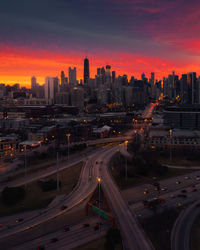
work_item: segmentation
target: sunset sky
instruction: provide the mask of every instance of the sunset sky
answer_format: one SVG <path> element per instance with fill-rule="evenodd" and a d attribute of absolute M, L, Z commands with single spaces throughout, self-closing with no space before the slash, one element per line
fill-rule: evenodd
<path fill-rule="evenodd" d="M 13 84 L 17 82 L 23 85 L 30 86 L 30 79 L 32 75 L 36 76 L 39 83 L 43 85 L 45 76 L 60 76 L 60 71 L 64 70 L 67 76 L 69 66 L 77 66 L 78 78 L 83 78 L 83 59 L 87 55 L 90 61 L 91 78 L 95 76 L 96 68 L 110 64 L 117 73 L 140 78 L 142 71 L 149 77 L 150 72 L 155 72 L 156 78 L 160 79 L 169 74 L 173 69 L 178 74 L 194 71 L 200 74 L 200 2 L 196 0 L 187 1 L 179 0 L 33 0 L 7 0 L 1 1 L 0 14 L 0 82 Z"/>

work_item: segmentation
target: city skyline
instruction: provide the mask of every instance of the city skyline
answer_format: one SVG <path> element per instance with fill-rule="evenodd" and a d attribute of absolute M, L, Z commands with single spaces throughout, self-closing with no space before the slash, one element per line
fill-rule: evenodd
<path fill-rule="evenodd" d="M 192 71 L 200 73 L 199 50 L 200 38 L 198 32 L 198 23 L 199 3 L 195 0 L 186 3 L 182 1 L 141 1 L 97 1 L 87 1 L 77 0 L 72 3 L 64 1 L 46 1 L 40 2 L 36 1 L 27 3 L 22 0 L 17 2 L 9 1 L 2 3 L 0 14 L 0 29 L 1 33 L 0 44 L 0 58 L 2 62 L 0 66 L 0 82 L 13 84 L 17 82 L 23 85 L 30 86 L 30 77 L 36 74 L 39 84 L 43 83 L 46 76 L 54 76 L 59 75 L 61 70 L 65 70 L 71 66 L 77 66 L 77 79 L 83 78 L 83 58 L 90 57 L 90 76 L 95 77 L 96 68 L 109 64 L 119 74 L 133 75 L 139 79 L 143 71 L 149 77 L 151 72 L 155 72 L 156 78 L 161 79 L 169 74 L 174 70 L 179 76 L 183 73 Z"/>

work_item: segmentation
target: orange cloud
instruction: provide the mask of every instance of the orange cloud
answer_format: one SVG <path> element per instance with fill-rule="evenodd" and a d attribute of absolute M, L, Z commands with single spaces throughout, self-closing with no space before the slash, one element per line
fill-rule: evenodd
<path fill-rule="evenodd" d="M 8 48 L 6 48 L 0 48 L 0 61 L 2 62 L 0 65 L 0 82 L 8 84 L 20 83 L 21 85 L 30 86 L 30 82 L 31 76 L 36 75 L 38 83 L 43 84 L 45 76 L 60 76 L 61 69 L 65 71 L 66 77 L 68 74 L 68 66 L 77 66 L 77 75 L 78 79 L 83 78 L 83 65 L 84 53 L 76 52 L 71 51 L 65 54 L 58 52 L 52 52 L 41 50 L 35 50 Z M 134 76 L 140 79 L 141 73 L 144 72 L 149 76 L 150 72 L 155 72 L 158 79 L 162 79 L 163 76 L 167 76 L 173 69 L 179 74 L 185 73 L 189 71 L 199 71 L 199 63 L 194 63 L 192 64 L 159 59 L 160 58 L 147 57 L 140 55 L 126 53 L 118 51 L 99 51 L 97 55 L 89 55 L 91 77 L 95 76 L 97 67 L 102 67 L 109 63 L 112 67 L 112 70 L 116 71 L 117 75 L 127 74 L 129 77 Z"/>

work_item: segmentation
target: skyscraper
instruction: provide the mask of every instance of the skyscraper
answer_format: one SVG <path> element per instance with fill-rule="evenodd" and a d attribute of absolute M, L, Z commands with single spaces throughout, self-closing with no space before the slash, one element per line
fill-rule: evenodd
<path fill-rule="evenodd" d="M 100 76 L 102 80 L 103 85 L 105 82 L 105 77 L 106 79 L 105 73 L 105 69 L 103 66 L 100 71 Z"/>
<path fill-rule="evenodd" d="M 97 68 L 97 76 L 100 76 L 101 74 L 101 68 Z"/>
<path fill-rule="evenodd" d="M 70 66 L 69 69 L 69 84 L 71 85 L 75 85 L 76 83 L 76 67 L 73 68 L 73 70 Z"/>
<path fill-rule="evenodd" d="M 116 74 L 115 71 L 112 71 L 112 83 L 116 82 L 115 81 Z"/>
<path fill-rule="evenodd" d="M 31 89 L 34 89 L 37 85 L 37 81 L 35 76 L 34 75 L 31 79 Z"/>
<path fill-rule="evenodd" d="M 198 103 L 199 96 L 198 95 L 197 81 L 196 74 L 195 72 L 191 72 L 187 74 L 187 78 L 188 92 L 188 100 L 189 104 L 194 104 Z"/>
<path fill-rule="evenodd" d="M 66 91 L 67 87 L 68 78 L 65 77 L 65 75 L 64 71 L 61 71 L 61 84 L 60 88 L 62 92 L 65 91 Z"/>
<path fill-rule="evenodd" d="M 48 102 L 48 104 L 52 104 L 55 103 L 56 94 L 59 92 L 59 81 L 58 77 L 46 77 L 45 82 L 44 89 L 45 87 L 45 98 Z"/>
<path fill-rule="evenodd" d="M 89 61 L 86 57 L 84 60 L 84 84 L 89 82 L 88 81 L 88 80 L 90 76 L 89 73 Z"/>
<path fill-rule="evenodd" d="M 76 106 L 80 108 L 83 108 L 84 104 L 84 92 L 82 88 L 80 87 L 75 87 L 71 90 L 70 95 L 71 93 L 71 104 L 72 106 Z"/>
<path fill-rule="evenodd" d="M 151 97 L 154 98 L 155 98 L 155 73 L 153 72 L 151 72 L 151 78 L 149 80 L 151 88 Z"/>
<path fill-rule="evenodd" d="M 64 71 L 61 71 L 61 86 L 64 86 L 65 84 L 65 75 Z"/>
<path fill-rule="evenodd" d="M 110 85 L 111 81 L 111 66 L 110 65 L 106 65 L 106 70 L 105 75 L 106 79 L 105 77 L 106 83 L 106 84 Z"/>

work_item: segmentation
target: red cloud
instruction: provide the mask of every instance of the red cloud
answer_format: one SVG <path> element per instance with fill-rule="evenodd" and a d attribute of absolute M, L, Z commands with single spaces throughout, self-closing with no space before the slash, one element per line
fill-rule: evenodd
<path fill-rule="evenodd" d="M 77 66 L 78 78 L 79 79 L 83 77 L 83 60 L 85 55 L 83 53 L 71 51 L 65 54 L 61 54 L 60 52 L 53 52 L 27 49 L 1 48 L 0 51 L 0 61 L 4 63 L 0 63 L 0 82 L 9 83 L 14 83 L 18 82 L 24 85 L 30 86 L 30 79 L 32 75 L 36 76 L 40 84 L 43 84 L 45 76 L 59 76 L 61 71 L 64 70 L 67 76 L 69 66 Z M 171 61 L 152 57 L 147 57 L 137 54 L 126 53 L 118 51 L 107 51 L 102 50 L 95 55 L 89 55 L 90 65 L 91 77 L 95 76 L 97 67 L 101 67 L 110 64 L 117 74 L 127 74 L 129 77 L 133 75 L 138 78 L 140 78 L 142 72 L 146 72 L 148 77 L 151 72 L 155 72 L 157 78 L 162 79 L 163 76 L 167 76 L 173 69 L 179 74 L 191 71 L 199 71 L 199 63 L 190 64 L 186 62 Z"/>

